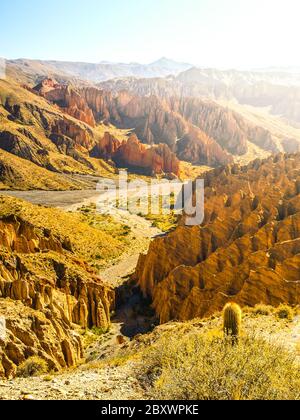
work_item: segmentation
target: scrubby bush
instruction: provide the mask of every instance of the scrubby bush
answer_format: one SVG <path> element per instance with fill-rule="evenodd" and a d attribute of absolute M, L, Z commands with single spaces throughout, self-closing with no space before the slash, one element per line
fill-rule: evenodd
<path fill-rule="evenodd" d="M 285 319 L 290 321 L 293 320 L 294 316 L 294 312 L 292 308 L 290 306 L 283 304 L 277 308 L 275 312 L 276 316 L 280 319 Z"/>
<path fill-rule="evenodd" d="M 160 340 L 144 355 L 141 365 L 145 386 L 150 389 L 149 396 L 156 399 L 169 400 L 278 400 L 300 400 L 300 372 L 299 367 L 293 356 L 282 346 L 254 336 L 242 337 L 235 346 L 228 345 L 226 340 L 217 337 L 211 338 L 208 334 L 192 332 L 180 338 L 169 335 Z"/>
<path fill-rule="evenodd" d="M 39 357 L 35 356 L 30 358 L 25 361 L 18 367 L 17 376 L 26 378 L 27 377 L 39 376 L 48 372 L 48 365 L 46 361 Z"/>
<path fill-rule="evenodd" d="M 95 327 L 92 327 L 91 331 L 94 335 L 99 336 L 101 336 L 109 332 L 109 328 L 97 327 L 93 326 Z"/>
<path fill-rule="evenodd" d="M 248 312 L 255 315 L 264 316 L 269 316 L 273 314 L 274 312 L 274 308 L 271 306 L 263 304 L 258 304 L 253 308 L 248 308 L 247 311 Z"/>

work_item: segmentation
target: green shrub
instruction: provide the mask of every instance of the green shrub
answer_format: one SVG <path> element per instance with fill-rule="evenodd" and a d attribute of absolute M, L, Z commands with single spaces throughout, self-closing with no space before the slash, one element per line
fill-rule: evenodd
<path fill-rule="evenodd" d="M 46 361 L 39 357 L 35 356 L 26 360 L 18 367 L 17 376 L 25 378 L 28 377 L 39 376 L 44 374 L 48 372 L 48 365 Z"/>
<path fill-rule="evenodd" d="M 107 333 L 108 331 L 109 333 L 109 328 L 105 328 L 107 329 L 100 327 L 92 327 L 91 330 L 92 333 L 97 336 L 101 336 Z"/>
<path fill-rule="evenodd" d="M 286 319 L 290 321 L 293 320 L 294 316 L 294 312 L 292 308 L 290 306 L 283 304 L 279 306 L 275 311 L 276 316 L 280 319 Z"/>
<path fill-rule="evenodd" d="M 141 372 L 145 387 L 149 389 L 149 398 L 167 400 L 300 400 L 300 369 L 293 355 L 281 346 L 271 341 L 266 341 L 255 336 L 242 337 L 235 346 L 228 345 L 223 338 L 211 337 L 206 333 L 201 334 L 192 332 L 182 337 L 175 337 L 170 334 L 161 339 L 150 349 L 144 355 L 141 365 Z"/>

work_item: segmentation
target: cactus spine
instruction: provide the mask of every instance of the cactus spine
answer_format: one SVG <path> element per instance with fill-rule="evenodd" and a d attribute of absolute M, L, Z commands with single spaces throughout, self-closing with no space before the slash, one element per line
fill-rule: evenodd
<path fill-rule="evenodd" d="M 239 305 L 238 305 L 234 303 L 228 303 L 225 307 L 223 313 L 223 325 L 224 333 L 225 337 L 231 337 L 234 345 L 237 342 L 240 335 L 241 330 L 242 316 L 242 311 Z"/>

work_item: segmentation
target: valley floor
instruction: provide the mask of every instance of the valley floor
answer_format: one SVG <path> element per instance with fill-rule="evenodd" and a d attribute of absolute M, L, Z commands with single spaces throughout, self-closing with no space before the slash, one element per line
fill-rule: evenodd
<path fill-rule="evenodd" d="M 9 196 L 24 200 L 36 205 L 42 205 L 52 207 L 56 207 L 64 209 L 68 209 L 74 206 L 78 208 L 80 204 L 86 201 L 93 201 L 92 198 L 95 197 L 95 188 L 90 190 L 66 191 L 1 191 L 0 194 L 5 196 Z"/>

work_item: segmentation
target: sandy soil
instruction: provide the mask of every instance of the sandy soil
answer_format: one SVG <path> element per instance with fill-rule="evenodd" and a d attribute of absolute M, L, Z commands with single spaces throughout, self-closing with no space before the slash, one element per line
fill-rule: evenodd
<path fill-rule="evenodd" d="M 80 369 L 63 373 L 52 378 L 48 376 L 32 378 L 21 378 L 10 381 L 0 381 L 0 400 L 110 400 L 139 400 L 144 399 L 143 391 L 139 383 L 134 374 L 134 363 L 127 363 L 126 365 L 117 367 L 109 366 L 105 368 L 99 369 L 84 370 Z"/>

